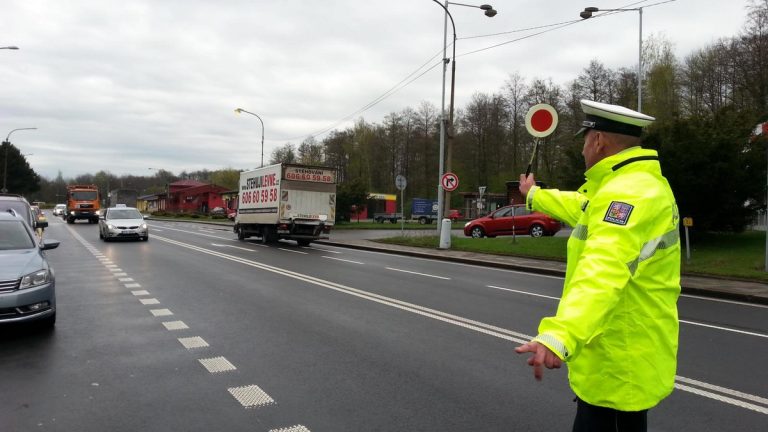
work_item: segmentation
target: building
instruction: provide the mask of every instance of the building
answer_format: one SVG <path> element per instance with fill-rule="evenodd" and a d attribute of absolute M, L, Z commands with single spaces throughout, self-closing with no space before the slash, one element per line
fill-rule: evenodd
<path fill-rule="evenodd" d="M 206 214 L 216 207 L 226 208 L 222 194 L 229 192 L 227 188 L 213 184 L 190 180 L 181 180 L 167 185 L 167 191 L 163 193 L 142 196 L 138 198 L 137 206 L 139 210 L 148 212 L 163 211 L 174 213 L 201 213 Z"/>

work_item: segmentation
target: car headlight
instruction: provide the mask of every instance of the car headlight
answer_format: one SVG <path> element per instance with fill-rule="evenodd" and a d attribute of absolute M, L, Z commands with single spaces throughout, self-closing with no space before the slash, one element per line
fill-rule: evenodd
<path fill-rule="evenodd" d="M 112 230 L 116 228 L 115 227 L 113 224 L 107 224 L 108 229 Z"/>
<path fill-rule="evenodd" d="M 20 289 L 24 289 L 33 287 L 45 284 L 49 282 L 51 277 L 49 269 L 43 269 L 23 276 L 20 284 Z"/>
<path fill-rule="evenodd" d="M 466 222 L 468 223 L 465 223 L 464 227 L 466 228 L 466 227 L 470 225 L 471 222 Z"/>
<path fill-rule="evenodd" d="M 147 229 L 147 225 L 148 224 L 145 223 L 141 224 L 141 229 L 147 230 L 145 229 Z"/>

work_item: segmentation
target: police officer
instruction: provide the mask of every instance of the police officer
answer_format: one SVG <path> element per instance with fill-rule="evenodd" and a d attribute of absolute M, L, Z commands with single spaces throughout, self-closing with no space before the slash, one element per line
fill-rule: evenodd
<path fill-rule="evenodd" d="M 570 385 L 577 397 L 577 410 L 573 431 L 647 431 L 647 410 L 656 405 L 673 391 L 678 343 L 678 318 L 676 304 L 680 291 L 680 249 L 677 206 L 669 184 L 661 172 L 657 152 L 639 147 L 642 128 L 653 122 L 654 118 L 620 106 L 582 100 L 581 105 L 586 117 L 578 134 L 584 137 L 583 155 L 586 163 L 586 183 L 576 192 L 537 188 L 533 175 L 520 177 L 520 188 L 529 209 L 549 214 L 573 227 L 567 248 L 567 268 L 563 292 L 555 316 L 545 318 L 540 322 L 538 335 L 531 341 L 516 348 L 516 353 L 532 353 L 527 363 L 532 366 L 535 379 L 541 380 L 544 368 L 559 368 L 564 361 L 568 363 Z"/>

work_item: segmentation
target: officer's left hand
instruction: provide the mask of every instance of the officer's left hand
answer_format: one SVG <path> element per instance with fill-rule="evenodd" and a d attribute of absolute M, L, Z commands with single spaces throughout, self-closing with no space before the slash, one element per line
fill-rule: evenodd
<path fill-rule="evenodd" d="M 550 369 L 556 369 L 561 367 L 562 363 L 559 357 L 545 346 L 534 341 L 532 341 L 517 347 L 514 350 L 519 354 L 530 352 L 534 354 L 527 361 L 528 365 L 532 366 L 534 370 L 534 378 L 539 381 L 543 378 L 543 372 L 542 365 Z"/>

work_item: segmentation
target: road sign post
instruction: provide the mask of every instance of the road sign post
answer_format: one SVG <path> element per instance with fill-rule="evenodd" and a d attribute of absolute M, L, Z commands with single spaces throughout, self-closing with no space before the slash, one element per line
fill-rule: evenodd
<path fill-rule="evenodd" d="M 404 209 L 404 190 L 407 186 L 407 182 L 406 178 L 402 175 L 397 175 L 395 181 L 396 188 L 401 192 L 400 196 L 401 206 L 401 236 L 404 236 L 404 222 L 405 218 Z"/>
<path fill-rule="evenodd" d="M 441 249 L 450 249 L 451 242 L 450 235 L 450 231 L 451 219 L 444 219 L 444 215 L 440 214 L 438 216 L 440 231 L 440 240 L 438 248 Z M 451 172 L 446 172 L 441 178 L 441 185 L 443 189 L 450 192 L 457 189 L 459 185 L 459 179 L 457 175 Z M 446 223 L 449 226 L 446 228 Z"/>

